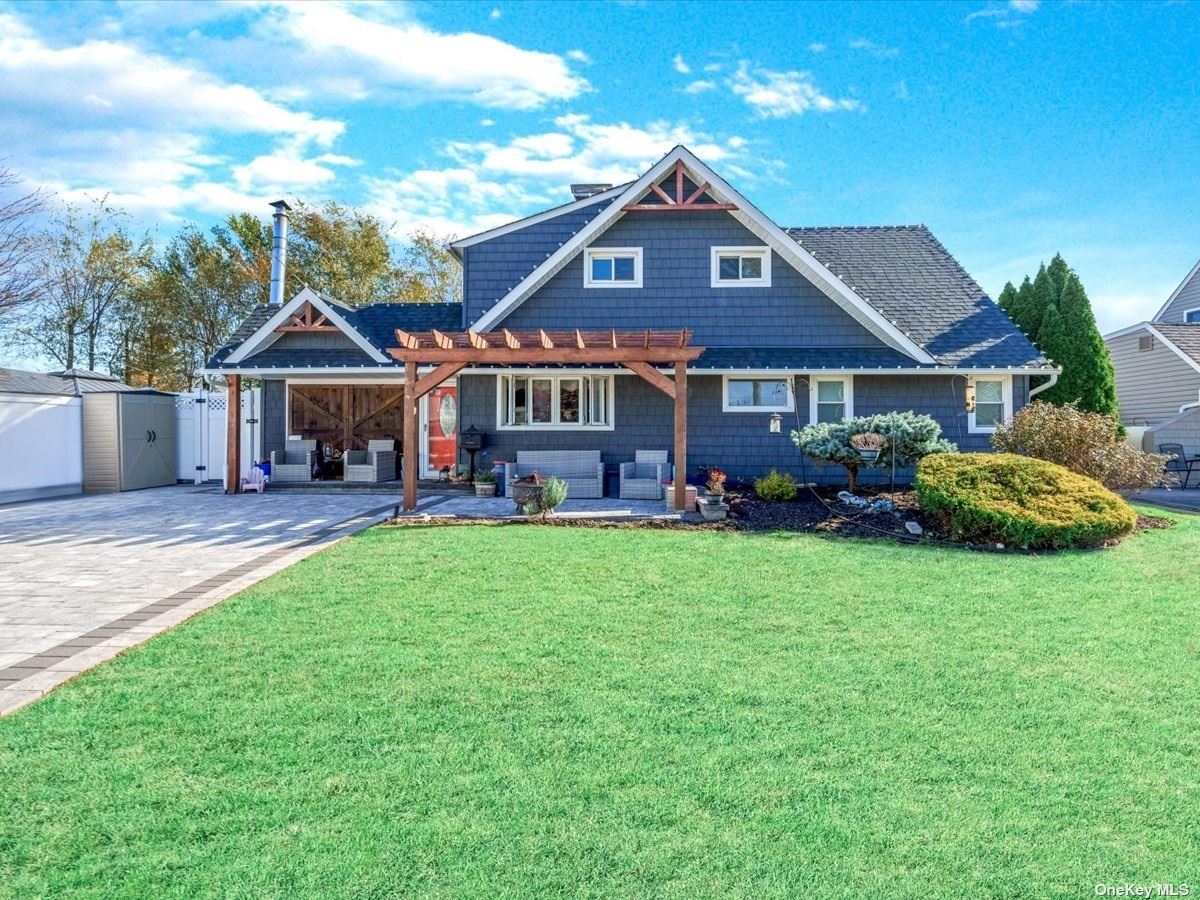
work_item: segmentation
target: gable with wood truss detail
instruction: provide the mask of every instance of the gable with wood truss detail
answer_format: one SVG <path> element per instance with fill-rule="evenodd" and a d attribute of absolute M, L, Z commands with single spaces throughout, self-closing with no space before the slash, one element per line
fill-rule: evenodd
<path fill-rule="evenodd" d="M 275 333 L 341 333 L 341 329 L 330 321 L 326 315 L 315 308 L 311 302 L 305 302 L 298 311 L 294 313 L 282 324 L 275 328 Z"/>

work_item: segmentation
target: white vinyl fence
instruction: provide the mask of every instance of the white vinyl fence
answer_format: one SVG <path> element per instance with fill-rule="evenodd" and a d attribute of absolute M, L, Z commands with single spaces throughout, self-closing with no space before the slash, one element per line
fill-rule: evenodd
<path fill-rule="evenodd" d="M 208 481 L 223 482 L 225 477 L 226 455 L 227 400 L 225 392 L 197 390 L 176 395 L 177 436 L 177 479 L 198 484 Z M 242 426 L 241 433 L 241 459 L 244 477 L 254 463 L 262 459 L 261 388 L 241 391 Z"/>
<path fill-rule="evenodd" d="M 0 393 L 0 503 L 76 494 L 82 492 L 82 403 L 78 397 L 9 393 Z"/>

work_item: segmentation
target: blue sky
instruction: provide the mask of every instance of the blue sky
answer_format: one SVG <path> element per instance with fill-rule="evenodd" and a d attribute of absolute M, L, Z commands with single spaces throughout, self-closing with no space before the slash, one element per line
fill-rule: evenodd
<path fill-rule="evenodd" d="M 567 200 L 569 181 L 630 179 L 678 141 L 688 145 L 782 225 L 926 223 L 992 295 L 1060 250 L 1081 274 L 1106 330 L 1151 316 L 1200 256 L 1200 67 L 1200 7 L 1193 3 L 1051 3 L 982 1 L 958 3 L 458 3 L 0 4 L 0 117 L 6 166 L 71 200 L 104 194 L 163 236 L 188 219 L 208 224 L 239 208 L 261 212 L 278 196 L 359 204 L 384 218 L 400 237 L 416 226 L 462 235 Z"/>

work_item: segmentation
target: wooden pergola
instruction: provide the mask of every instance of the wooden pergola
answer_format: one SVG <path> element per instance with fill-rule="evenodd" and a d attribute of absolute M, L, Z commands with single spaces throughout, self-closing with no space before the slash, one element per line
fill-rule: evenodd
<path fill-rule="evenodd" d="M 389 350 L 390 355 L 405 365 L 405 387 L 403 415 L 405 461 L 403 466 L 404 510 L 415 510 L 417 503 L 417 474 L 416 453 L 420 398 L 469 365 L 523 366 L 536 365 L 619 365 L 627 368 L 670 397 L 674 403 L 675 508 L 682 510 L 686 502 L 687 362 L 697 359 L 705 348 L 690 346 L 692 333 L 685 329 L 673 331 L 515 331 L 479 332 L 472 331 L 449 333 L 434 331 L 418 333 L 395 331 L 398 347 Z M 674 380 L 665 376 L 655 365 L 674 365 Z M 418 377 L 419 366 L 436 366 L 429 374 Z"/>

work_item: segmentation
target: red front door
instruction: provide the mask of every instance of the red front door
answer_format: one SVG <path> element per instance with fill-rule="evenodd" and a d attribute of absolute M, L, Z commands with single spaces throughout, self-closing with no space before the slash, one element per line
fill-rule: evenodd
<path fill-rule="evenodd" d="M 453 474 L 457 461 L 458 407 L 456 386 L 443 385 L 431 391 L 427 396 L 428 448 L 427 452 L 428 474 L 435 475 L 447 466 Z"/>

